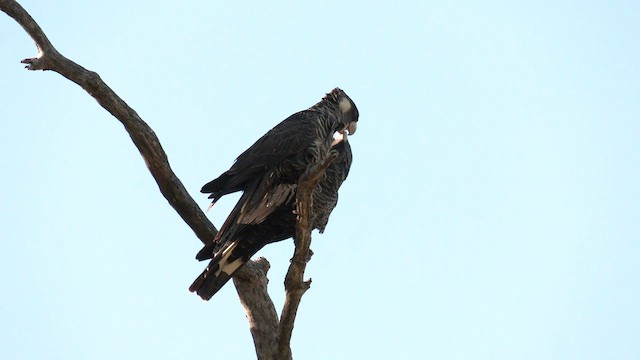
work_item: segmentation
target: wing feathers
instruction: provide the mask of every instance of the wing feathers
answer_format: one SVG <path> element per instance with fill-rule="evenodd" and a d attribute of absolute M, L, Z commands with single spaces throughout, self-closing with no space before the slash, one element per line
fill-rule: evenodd
<path fill-rule="evenodd" d="M 196 256 L 198 260 L 211 259 L 209 265 L 189 288 L 207 301 L 257 252 L 268 243 L 284 240 L 295 235 L 296 216 L 293 212 L 298 181 L 301 174 L 323 154 L 333 148 L 337 150 L 340 156 L 328 169 L 313 194 L 313 227 L 323 231 L 329 216 L 337 202 L 337 191 L 348 173 L 351 162 L 351 151 L 346 140 L 333 144 L 334 133 L 338 131 L 345 136 L 342 131 L 350 124 L 358 120 L 358 114 L 354 103 L 337 87 L 321 101 L 307 110 L 295 113 L 277 125 L 240 154 L 229 170 L 203 186 L 201 192 L 210 194 L 213 204 L 221 197 L 232 192 L 243 191 L 242 195 L 211 244 L 207 244 Z M 349 101 L 346 107 L 345 98 Z"/>

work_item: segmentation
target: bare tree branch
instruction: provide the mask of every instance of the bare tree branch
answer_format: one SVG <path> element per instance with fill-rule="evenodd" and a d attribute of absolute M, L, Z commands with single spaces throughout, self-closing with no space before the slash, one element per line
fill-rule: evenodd
<path fill-rule="evenodd" d="M 273 303 L 267 291 L 267 286 L 268 282 L 267 273 L 270 267 L 269 263 L 265 258 L 261 257 L 259 259 L 247 262 L 241 269 L 237 271 L 233 278 L 240 300 L 245 309 L 249 323 L 250 330 L 253 338 L 258 360 L 269 360 L 276 359 L 277 341 L 278 316 Z"/>
<path fill-rule="evenodd" d="M 157 183 L 162 194 L 203 243 L 211 242 L 217 233 L 216 229 L 190 195 L 170 167 L 167 156 L 153 130 L 111 89 L 105 84 L 97 73 L 88 70 L 65 57 L 57 51 L 39 26 L 33 19 L 15 0 L 0 0 L 0 9 L 6 13 L 20 24 L 34 40 L 38 49 L 38 57 L 21 60 L 29 70 L 50 70 L 58 73 L 80 86 L 99 102 L 98 103 L 122 123 L 140 152 L 149 170 Z"/>
<path fill-rule="evenodd" d="M 304 272 L 310 257 L 310 251 L 312 224 L 311 214 L 313 203 L 313 192 L 328 166 L 335 160 L 338 155 L 335 151 L 329 152 L 315 164 L 309 167 L 299 180 L 297 188 L 297 208 L 298 220 L 296 225 L 295 248 L 293 257 L 285 278 L 285 289 L 286 295 L 278 331 L 278 359 L 292 359 L 290 342 L 297 312 L 302 296 L 310 288 L 311 279 L 304 281 Z"/>
<path fill-rule="evenodd" d="M 22 60 L 28 70 L 50 70 L 58 73 L 83 88 L 104 108 L 121 122 L 141 154 L 149 170 L 157 183 L 162 194 L 203 243 L 212 242 L 217 231 L 171 169 L 167 156 L 153 130 L 111 89 L 105 84 L 97 73 L 86 69 L 59 53 L 33 18 L 15 0 L 0 0 L 0 9 L 21 25 L 34 41 L 38 49 L 37 57 Z M 325 170 L 338 155 L 334 152 L 327 152 L 326 156 L 306 171 L 298 182 L 297 202 L 298 220 L 296 227 L 296 246 L 293 258 L 285 279 L 286 298 L 280 322 L 267 290 L 268 279 L 266 275 L 270 265 L 264 258 L 249 262 L 237 272 L 233 279 L 241 301 L 245 308 L 254 342 L 258 359 L 264 360 L 279 359 L 292 359 L 290 342 L 297 310 L 302 296 L 310 286 L 311 280 L 304 281 L 304 272 L 309 259 L 312 225 L 310 216 L 311 212 L 313 190 L 323 175 Z"/>

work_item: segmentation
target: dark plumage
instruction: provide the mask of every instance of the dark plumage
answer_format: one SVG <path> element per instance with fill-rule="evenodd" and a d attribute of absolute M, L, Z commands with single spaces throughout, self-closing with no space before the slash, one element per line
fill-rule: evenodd
<path fill-rule="evenodd" d="M 202 193 L 211 193 L 212 204 L 224 195 L 243 190 L 242 196 L 222 226 L 212 243 L 206 245 L 195 257 L 199 260 L 211 259 L 209 265 L 190 287 L 190 291 L 194 292 L 207 301 L 230 279 L 232 275 L 266 244 L 286 239 L 295 236 L 296 216 L 293 211 L 295 207 L 297 182 L 301 174 L 323 154 L 331 149 L 337 152 L 338 156 L 327 169 L 313 193 L 312 222 L 313 228 L 323 232 L 330 214 L 338 200 L 338 189 L 348 174 L 352 159 L 351 149 L 346 136 L 355 132 L 359 114 L 354 102 L 341 90 L 336 88 L 318 103 L 310 108 L 292 115 L 273 128 L 240 155 L 230 169 L 202 187 Z"/>

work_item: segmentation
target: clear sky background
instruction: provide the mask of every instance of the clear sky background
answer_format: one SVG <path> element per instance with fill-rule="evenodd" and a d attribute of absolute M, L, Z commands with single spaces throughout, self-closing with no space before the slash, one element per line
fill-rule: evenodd
<path fill-rule="evenodd" d="M 97 73 L 156 130 L 177 174 L 204 209 L 209 204 L 199 187 L 229 167 L 238 154 L 287 115 L 311 106 L 336 85 L 344 89 L 358 105 L 361 114 L 358 132 L 350 139 L 354 153 L 353 167 L 325 233 L 313 238 L 314 256 L 306 271 L 314 283 L 302 300 L 292 342 L 295 359 L 640 359 L 640 40 L 640 6 L 637 1 L 521 1 L 373 2 L 47 1 L 21 1 L 63 54 Z M 205 303 L 186 289 L 206 265 L 193 259 L 201 244 L 164 199 L 122 126 L 81 89 L 53 72 L 27 72 L 18 61 L 37 54 L 32 42 L 13 20 L 0 13 L 0 359 L 252 359 L 255 352 L 245 316 L 232 284 Z M 294 246 L 287 240 L 261 251 L 272 263 L 270 290 L 280 312 L 283 298 L 283 278 Z M 218 227 L 238 197 L 230 197 L 208 214 Z"/>

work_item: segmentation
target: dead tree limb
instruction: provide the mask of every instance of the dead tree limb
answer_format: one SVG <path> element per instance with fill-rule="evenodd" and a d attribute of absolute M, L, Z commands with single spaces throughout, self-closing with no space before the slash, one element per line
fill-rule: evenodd
<path fill-rule="evenodd" d="M 247 262 L 233 277 L 233 281 L 248 319 L 251 333 L 253 338 L 258 360 L 269 360 L 276 359 L 277 344 L 278 316 L 274 305 L 269 296 L 267 289 L 268 280 L 267 275 L 270 265 L 266 258 L 260 257 L 259 259 Z"/>
<path fill-rule="evenodd" d="M 37 57 L 22 60 L 28 70 L 47 70 L 56 72 L 84 89 L 105 109 L 121 122 L 139 151 L 164 197 L 204 244 L 213 240 L 217 232 L 216 228 L 208 219 L 171 168 L 167 156 L 154 132 L 127 103 L 108 87 L 96 72 L 90 71 L 64 56 L 55 48 L 41 28 L 22 6 L 13 0 L 0 0 L 0 9 L 21 25 L 34 41 L 38 50 Z M 299 181 L 297 197 L 299 219 L 296 228 L 296 246 L 293 258 L 285 279 L 286 298 L 281 317 L 279 321 L 272 301 L 267 292 L 267 272 L 270 264 L 263 258 L 249 262 L 234 275 L 234 283 L 248 317 L 258 359 L 291 359 L 290 341 L 294 323 L 301 297 L 310 286 L 311 280 L 304 281 L 304 271 L 308 260 L 312 226 L 310 217 L 313 190 L 329 165 L 337 157 L 333 152 L 328 154 L 315 165 L 310 167 Z"/>
<path fill-rule="evenodd" d="M 293 257 L 285 278 L 285 289 L 286 295 L 278 330 L 278 359 L 292 359 L 290 341 L 298 308 L 303 294 L 310 288 L 311 279 L 304 281 L 304 274 L 310 255 L 310 251 L 312 224 L 311 213 L 313 202 L 313 192 L 328 166 L 335 160 L 338 155 L 336 151 L 331 151 L 317 161 L 319 162 L 311 165 L 298 181 L 297 192 L 297 208 L 298 220 L 296 225 L 295 248 Z"/>
<path fill-rule="evenodd" d="M 153 130 L 141 119 L 137 113 L 110 88 L 103 81 L 97 73 L 86 69 L 64 56 L 54 47 L 40 27 L 28 13 L 14 0 L 0 0 L 0 9 L 21 25 L 34 41 L 38 49 L 38 56 L 34 58 L 28 58 L 21 61 L 30 70 L 50 70 L 58 73 L 81 87 L 95 99 L 104 108 L 122 123 L 140 152 L 149 170 L 157 183 L 162 194 L 181 217 L 192 229 L 198 238 L 204 243 L 212 241 L 217 231 L 194 200 L 188 193 L 169 165 L 168 158 Z"/>

